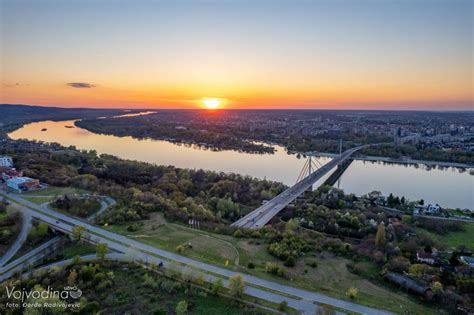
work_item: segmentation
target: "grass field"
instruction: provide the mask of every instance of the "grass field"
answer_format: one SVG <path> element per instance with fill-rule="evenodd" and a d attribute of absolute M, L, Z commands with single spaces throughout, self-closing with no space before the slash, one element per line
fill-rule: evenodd
<path fill-rule="evenodd" d="M 220 237 L 214 236 L 209 233 L 190 229 L 176 224 L 166 224 L 157 226 L 150 226 L 146 225 L 136 232 L 128 232 L 124 226 L 112 226 L 108 228 L 114 231 L 123 234 L 151 245 L 160 248 L 175 252 L 178 245 L 182 245 L 185 249 L 183 255 L 203 261 L 218 265 L 225 266 L 227 261 L 229 266 L 234 265 L 239 262 L 239 253 L 232 243 Z"/>
<path fill-rule="evenodd" d="M 265 244 L 257 244 L 256 240 L 246 239 L 238 239 L 228 236 L 193 230 L 181 225 L 166 222 L 160 215 L 154 214 L 152 220 L 145 221 L 138 231 L 134 232 L 127 231 L 125 226 L 108 226 L 109 229 L 136 239 L 156 247 L 176 252 L 176 246 L 191 243 L 192 248 L 186 249 L 182 254 L 192 258 L 281 283 L 327 294 L 331 296 L 347 300 L 345 293 L 351 287 L 359 288 L 359 296 L 355 299 L 356 303 L 387 309 L 397 313 L 408 311 L 413 314 L 442 313 L 441 311 L 419 304 L 416 299 L 400 291 L 395 291 L 372 282 L 360 276 L 350 273 L 346 266 L 350 261 L 344 258 L 335 256 L 329 253 L 311 254 L 299 259 L 295 267 L 291 268 L 283 267 L 281 262 L 267 252 Z M 275 262 L 280 264 L 287 272 L 289 276 L 287 279 L 271 275 L 265 271 L 265 262 Z M 304 263 L 310 260 L 318 262 L 318 268 L 313 268 Z M 254 269 L 246 268 L 249 261 L 255 265 Z M 376 268 L 367 267 L 370 272 L 376 272 Z M 239 265 L 234 264 L 238 256 Z M 229 265 L 224 264 L 229 260 Z"/>
<path fill-rule="evenodd" d="M 459 246 L 462 245 L 471 250 L 474 250 L 474 224 L 464 224 L 464 231 L 454 232 L 447 233 L 446 235 L 440 235 L 433 233 L 421 228 L 416 229 L 419 233 L 423 233 L 428 235 L 432 238 L 443 244 L 447 245 L 450 249 L 454 249 Z"/>
<path fill-rule="evenodd" d="M 51 201 L 53 198 L 53 196 L 49 197 L 37 196 L 22 196 L 24 199 L 33 203 L 40 205 L 47 202 Z"/>
<path fill-rule="evenodd" d="M 44 189 L 41 189 L 36 191 L 26 192 L 22 194 L 22 197 L 32 197 L 39 196 L 48 198 L 52 198 L 59 195 L 70 194 L 76 194 L 87 193 L 87 191 L 75 188 L 69 187 L 57 187 L 51 186 Z"/>

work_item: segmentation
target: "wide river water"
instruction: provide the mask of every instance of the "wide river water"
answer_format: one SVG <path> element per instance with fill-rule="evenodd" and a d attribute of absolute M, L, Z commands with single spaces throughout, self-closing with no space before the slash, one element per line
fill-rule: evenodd
<path fill-rule="evenodd" d="M 233 151 L 214 151 L 202 149 L 191 145 L 175 144 L 167 141 L 153 140 L 140 140 L 129 137 L 119 137 L 108 135 L 96 134 L 81 128 L 66 128 L 74 125 L 74 121 L 63 121 L 59 122 L 43 121 L 26 125 L 8 135 L 13 139 L 25 139 L 59 143 L 66 146 L 72 145 L 79 149 L 96 150 L 99 154 L 106 153 L 127 159 L 186 168 L 230 172 L 278 181 L 290 185 L 294 184 L 305 162 L 304 158 L 299 159 L 294 155 L 288 155 L 283 147 L 276 146 L 276 154 L 252 154 Z M 378 190 L 387 195 L 391 193 L 413 200 L 422 199 L 429 203 L 439 203 L 442 207 L 465 208 L 474 209 L 474 177 L 469 171 L 455 168 L 441 168 L 429 167 L 421 164 L 413 165 L 391 164 L 379 162 L 360 161 L 356 160 L 347 169 L 336 185 L 348 193 L 359 195 L 365 194 L 374 190 Z M 319 157 L 319 162 L 323 164 L 330 160 L 326 157 Z"/>

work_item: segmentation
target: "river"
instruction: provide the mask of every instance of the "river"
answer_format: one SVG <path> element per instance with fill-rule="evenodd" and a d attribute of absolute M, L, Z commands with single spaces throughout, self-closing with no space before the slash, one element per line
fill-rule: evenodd
<path fill-rule="evenodd" d="M 177 144 L 166 141 L 145 139 L 141 140 L 130 137 L 119 137 L 108 135 L 96 134 L 74 126 L 74 120 L 57 122 L 49 121 L 30 123 L 8 134 L 13 139 L 25 139 L 59 143 L 65 146 L 72 145 L 79 149 L 96 150 L 99 154 L 106 153 L 127 159 L 185 168 L 232 172 L 282 182 L 288 185 L 294 184 L 305 162 L 304 158 L 299 159 L 294 155 L 288 155 L 283 147 L 277 146 L 275 154 L 254 154 L 231 151 L 211 151 L 192 145 Z M 381 162 L 363 161 L 355 160 L 335 185 L 347 192 L 361 195 L 377 189 L 386 195 L 392 193 L 412 200 L 423 199 L 428 203 L 438 203 L 444 207 L 463 208 L 474 209 L 474 176 L 466 170 L 451 167 L 439 168 L 427 166 L 421 164 L 413 165 L 390 164 Z M 318 162 L 323 164 L 329 161 L 329 157 L 318 157 Z"/>

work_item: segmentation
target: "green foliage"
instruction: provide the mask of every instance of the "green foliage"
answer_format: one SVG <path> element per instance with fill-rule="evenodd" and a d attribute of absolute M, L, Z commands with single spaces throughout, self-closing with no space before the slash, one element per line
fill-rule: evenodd
<path fill-rule="evenodd" d="M 229 285 L 228 287 L 229 291 L 229 295 L 235 298 L 242 298 L 245 286 L 244 278 L 240 275 L 234 275 L 236 276 L 231 276 L 229 279 Z"/>
<path fill-rule="evenodd" d="M 180 254 L 184 253 L 185 249 L 186 248 L 182 245 L 178 245 L 175 250 Z"/>
<path fill-rule="evenodd" d="M 238 228 L 233 234 L 234 237 L 238 238 L 242 237 L 242 233 Z"/>
<path fill-rule="evenodd" d="M 187 313 L 188 311 L 188 304 L 185 300 L 181 300 L 177 305 L 175 310 L 177 315 L 183 315 Z"/>
<path fill-rule="evenodd" d="M 278 310 L 282 312 L 287 312 L 288 310 L 288 302 L 285 300 L 283 301 L 278 304 Z"/>
<path fill-rule="evenodd" d="M 346 293 L 346 296 L 350 298 L 351 299 L 356 299 L 358 295 L 359 290 L 357 288 L 353 287 L 352 287 L 348 289 Z"/>
<path fill-rule="evenodd" d="M 308 245 L 306 241 L 300 236 L 294 233 L 290 232 L 284 232 L 284 233 L 276 237 L 269 246 L 268 249 L 269 253 L 283 260 L 287 260 L 290 256 L 294 260 L 303 252 L 308 250 Z"/>
<path fill-rule="evenodd" d="M 215 280 L 212 285 L 212 289 L 211 290 L 214 295 L 218 295 L 222 290 L 223 288 L 223 284 L 222 279 L 219 278 Z"/>
<path fill-rule="evenodd" d="M 100 204 L 97 200 L 93 199 L 86 199 L 73 196 L 65 195 L 55 199 L 50 205 L 54 208 L 71 214 L 83 218 L 85 218 L 91 215 L 95 212 L 99 210 Z M 86 186 L 83 182 L 80 187 L 92 189 L 97 188 L 96 186 Z M 85 176 L 84 174 L 80 176 Z"/>
<path fill-rule="evenodd" d="M 379 247 L 383 247 L 385 245 L 386 241 L 386 235 L 385 226 L 382 222 L 378 227 L 375 239 L 375 245 Z"/>
<path fill-rule="evenodd" d="M 434 293 L 438 293 L 442 292 L 443 288 L 442 282 L 441 284 L 439 281 L 435 281 L 432 286 L 432 289 Z"/>
<path fill-rule="evenodd" d="M 104 260 L 106 255 L 108 251 L 108 245 L 105 243 L 100 243 L 96 245 L 96 255 L 99 259 Z"/>
<path fill-rule="evenodd" d="M 84 226 L 77 225 L 73 227 L 72 233 L 72 237 L 74 241 L 81 241 L 85 233 L 86 229 Z"/>
<path fill-rule="evenodd" d="M 285 277 L 286 273 L 284 269 L 277 264 L 275 263 L 267 262 L 265 266 L 265 268 L 266 272 L 272 274 L 276 275 L 280 277 Z"/>

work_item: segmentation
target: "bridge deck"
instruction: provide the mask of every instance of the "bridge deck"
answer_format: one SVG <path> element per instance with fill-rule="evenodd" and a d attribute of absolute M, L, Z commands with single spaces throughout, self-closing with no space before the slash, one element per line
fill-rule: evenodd
<path fill-rule="evenodd" d="M 365 147 L 366 146 L 358 146 L 358 147 L 350 149 L 346 151 L 321 167 L 293 186 L 287 189 L 277 196 L 242 218 L 234 222 L 231 226 L 254 229 L 263 227 L 266 224 L 277 214 L 304 192 L 310 188 L 313 184 L 324 176 L 333 168 L 347 160 L 354 153 Z"/>

